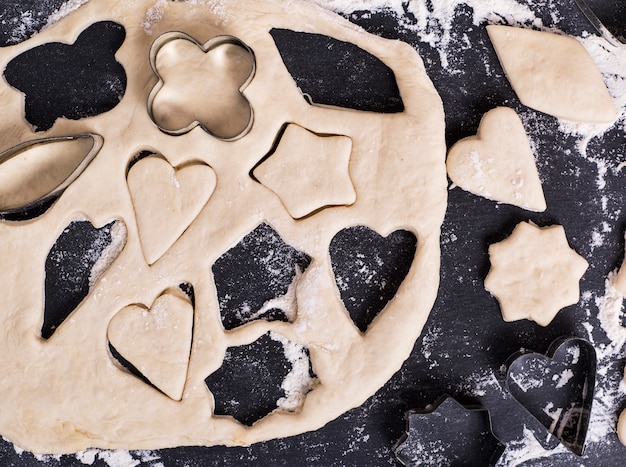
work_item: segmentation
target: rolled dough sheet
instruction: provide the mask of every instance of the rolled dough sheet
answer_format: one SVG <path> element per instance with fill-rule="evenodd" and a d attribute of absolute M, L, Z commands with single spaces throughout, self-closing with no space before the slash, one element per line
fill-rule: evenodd
<path fill-rule="evenodd" d="M 36 453 L 67 453 L 89 448 L 149 449 L 185 445 L 242 445 L 316 429 L 367 399 L 393 375 L 409 355 L 435 300 L 439 278 L 439 235 L 446 205 L 444 121 L 442 104 L 415 50 L 406 44 L 369 35 L 334 14 L 304 3 L 255 0 L 220 2 L 218 9 L 201 2 L 158 2 L 159 15 L 154 1 L 94 0 L 26 42 L 0 50 L 0 67 L 24 50 L 52 41 L 71 43 L 90 24 L 105 19 L 124 25 L 126 37 L 116 56 L 127 72 L 128 84 L 123 100 L 109 112 L 83 120 L 58 120 L 45 136 L 92 133 L 104 136 L 103 148 L 88 168 L 47 213 L 31 223 L 0 223 L 0 253 L 5 262 L 0 274 L 3 305 L 0 311 L 0 395 L 0 433 L 20 446 Z M 163 133 L 151 119 L 147 110 L 148 95 L 157 82 L 149 61 L 151 45 L 160 34 L 181 30 L 201 44 L 222 33 L 238 38 L 253 50 L 257 67 L 254 78 L 243 92 L 255 113 L 250 132 L 235 141 L 221 141 L 198 127 L 180 136 Z M 305 101 L 287 71 L 269 33 L 272 28 L 286 28 L 324 34 L 355 44 L 375 55 L 394 70 L 405 108 L 403 113 L 385 114 L 312 106 Z M 213 417 L 213 400 L 203 380 L 219 367 L 227 347 L 250 343 L 270 330 L 308 348 L 320 385 L 310 392 L 298 413 L 276 411 L 249 428 L 228 417 Z M 297 288 L 297 317 L 294 323 L 258 321 L 225 333 L 221 325 L 211 265 L 262 221 L 271 225 L 287 243 L 313 258 Z M 115 365 L 107 348 L 107 326 L 114 315 L 132 303 L 150 306 L 161 293 L 186 281 L 195 289 L 195 311 L 191 354 L 182 400 L 174 401 Z M 275 194 L 250 177 L 249 172 L 269 152 L 284 123 L 294 123 L 317 134 L 345 135 L 353 142 L 349 169 L 357 199 L 351 206 L 330 207 L 295 221 Z M 329 242 L 340 229 L 363 224 L 384 235 L 401 228 L 412 231 L 418 239 L 416 257 L 398 293 L 363 335 L 347 316 L 334 281 L 328 253 Z M 126 176 L 129 163 L 142 150 L 163 155 L 174 168 L 191 161 L 202 161 L 216 173 L 215 192 L 186 231 L 151 267 L 144 261 Z M 97 226 L 120 217 L 129 227 L 126 247 L 80 306 L 46 342 L 40 338 L 45 258 L 60 231 L 81 212 Z M 0 145 L 4 149 L 34 136 L 23 115 L 23 95 L 3 82 L 0 86 L 0 101 L 4 107 Z"/>

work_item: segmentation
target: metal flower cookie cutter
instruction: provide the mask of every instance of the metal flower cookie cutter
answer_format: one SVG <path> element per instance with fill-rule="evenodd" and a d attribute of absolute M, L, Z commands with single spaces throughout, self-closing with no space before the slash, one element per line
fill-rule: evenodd
<path fill-rule="evenodd" d="M 0 219 L 15 221 L 32 219 L 43 214 L 83 172 L 101 149 L 104 141 L 100 135 L 88 133 L 71 136 L 51 137 L 23 142 L 0 153 Z"/>
<path fill-rule="evenodd" d="M 231 141 L 241 138 L 249 132 L 253 124 L 253 109 L 243 92 L 255 75 L 256 65 L 254 53 L 245 43 L 233 36 L 226 35 L 216 36 L 201 44 L 192 37 L 182 32 L 172 31 L 159 36 L 152 45 L 150 52 L 150 60 L 153 72 L 159 79 L 148 97 L 148 112 L 152 120 L 161 131 L 176 136 L 184 134 L 199 126 L 206 132 L 221 140 Z"/>

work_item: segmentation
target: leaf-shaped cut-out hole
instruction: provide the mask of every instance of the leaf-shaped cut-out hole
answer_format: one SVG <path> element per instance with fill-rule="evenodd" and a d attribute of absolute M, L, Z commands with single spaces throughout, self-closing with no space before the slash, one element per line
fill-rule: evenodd
<path fill-rule="evenodd" d="M 47 138 L 23 143 L 0 153 L 0 218 L 7 220 L 26 220 L 43 214 L 56 200 L 70 184 L 74 182 L 87 167 L 99 151 L 103 142 L 101 136 L 89 134 L 83 134 L 75 136 Z"/>
<path fill-rule="evenodd" d="M 227 348 L 221 367 L 205 379 L 205 383 L 213 395 L 215 405 L 214 414 L 219 415 L 229 415 L 245 425 L 250 425 L 277 409 L 284 411 L 293 412 L 299 409 L 307 393 L 313 388 L 317 381 L 311 366 L 308 350 L 302 346 L 291 342 L 279 334 L 268 332 L 250 344 Z"/>
<path fill-rule="evenodd" d="M 44 306 L 44 316 L 41 331 L 42 338 L 49 339 L 56 330 L 87 296 L 92 288 L 125 246 L 126 240 L 126 227 L 122 220 L 115 220 L 99 228 L 95 228 L 89 220 L 79 218 L 73 221 L 65 228 L 52 247 L 45 261 Z"/>
<path fill-rule="evenodd" d="M 247 235 L 236 245 L 221 256 L 212 267 L 217 292 L 222 323 L 227 331 L 256 319 L 275 320 L 291 322 L 295 319 L 297 307 L 293 288 L 300 276 L 310 264 L 311 258 L 306 254 L 297 250 L 284 242 L 278 233 L 268 224 L 263 223 Z"/>
<path fill-rule="evenodd" d="M 358 110 L 385 113 L 396 113 L 404 111 L 404 106 L 393 71 L 378 58 L 354 44 L 323 35 L 275 28 L 270 32 L 286 67 L 302 93 L 310 99 L 310 103 L 328 105 Z"/>
<path fill-rule="evenodd" d="M 397 230 L 385 238 L 366 226 L 354 226 L 340 231 L 332 239 L 329 249 L 335 280 L 345 307 L 354 323 L 361 332 L 365 332 L 374 319 L 394 296 L 409 271 L 415 255 L 417 240 L 414 234 L 405 230 Z"/>
<path fill-rule="evenodd" d="M 58 117 L 74 120 L 98 115 L 114 108 L 124 95 L 126 87 L 126 76 L 124 68 L 115 58 L 115 54 L 125 39 L 125 30 L 121 25 L 110 21 L 105 21 L 92 24 L 81 33 L 74 44 L 70 45 L 56 42 L 44 44 L 22 53 L 9 62 L 4 73 L 8 83 L 25 94 L 25 116 L 27 121 L 34 126 L 38 132 L 50 129 Z"/>

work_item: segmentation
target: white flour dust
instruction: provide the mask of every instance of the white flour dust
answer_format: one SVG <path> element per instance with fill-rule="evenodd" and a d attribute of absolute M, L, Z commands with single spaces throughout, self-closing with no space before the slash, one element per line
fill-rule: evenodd
<path fill-rule="evenodd" d="M 549 30 L 528 6 L 513 0 L 309 0 L 327 9 L 346 14 L 358 11 L 390 11 L 396 14 L 400 25 L 414 32 L 418 40 L 437 49 L 443 68 L 447 67 L 457 50 L 450 45 L 454 17 L 460 6 L 467 5 L 472 9 L 472 21 L 475 26 L 491 23 L 500 23 Z M 601 330 L 587 325 L 588 337 L 596 348 L 598 360 L 598 382 L 588 436 L 588 444 L 601 443 L 607 435 L 614 432 L 618 415 L 615 411 L 624 399 L 624 392 L 620 389 L 621 375 L 616 376 L 615 361 L 623 354 L 626 341 L 626 330 L 619 323 L 623 297 L 614 289 L 611 276 L 605 284 L 604 296 L 590 291 L 583 294 L 583 303 L 593 304 L 598 308 Z M 579 39 L 591 55 L 602 74 L 619 112 L 618 126 L 626 132 L 626 47 L 615 48 L 594 34 L 588 34 Z M 606 133 L 608 126 L 584 125 L 560 122 L 559 131 L 576 137 L 578 153 L 597 166 L 597 190 L 605 190 L 607 173 L 620 171 L 622 165 L 618 163 L 613 166 L 596 155 L 588 153 L 589 142 Z M 76 454 L 76 459 L 87 466 L 99 460 L 112 467 L 132 467 L 138 465 L 163 466 L 156 453 L 149 451 L 113 451 L 90 449 Z M 517 466 L 527 461 L 566 453 L 566 449 L 560 445 L 552 451 L 546 451 L 536 440 L 530 430 L 525 429 L 523 438 L 510 444 L 497 465 Z M 491 372 L 464 383 L 458 389 L 472 396 L 484 396 L 487 391 L 500 386 L 495 376 Z M 142 26 L 147 34 L 152 34 L 156 25 L 163 17 L 168 1 L 155 0 L 153 7 L 148 10 Z M 45 28 L 55 23 L 83 5 L 88 0 L 69 0 L 48 18 Z M 14 33 L 16 41 L 25 39 L 33 25 L 33 12 L 27 11 L 15 22 Z M 225 3 L 217 0 L 188 0 L 192 6 L 212 8 L 225 22 L 227 18 Z M 601 225 L 592 234 L 591 249 L 603 246 L 603 234 L 612 231 L 609 225 Z M 290 361 L 298 364 L 300 377 L 308 376 L 300 350 L 292 349 Z M 428 343 L 441 335 L 442 329 L 433 329 L 423 338 L 425 358 L 430 358 Z M 57 456 L 37 456 L 42 462 L 57 458 Z M 555 10 L 551 15 L 552 23 L 560 22 Z M 453 234 L 445 241 L 454 242 L 458 238 Z M 566 383 L 570 375 L 565 373 L 561 379 Z M 626 164 L 626 153 L 621 162 Z M 302 319 L 300 325 L 307 327 Z M 23 452 L 16 447 L 18 455 Z M 297 384 L 296 393 L 301 389 Z"/>

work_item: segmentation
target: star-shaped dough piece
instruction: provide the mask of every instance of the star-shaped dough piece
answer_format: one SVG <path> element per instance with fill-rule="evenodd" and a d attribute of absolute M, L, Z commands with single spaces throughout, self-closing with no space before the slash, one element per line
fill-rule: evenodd
<path fill-rule="evenodd" d="M 349 173 L 349 163 L 352 146 L 350 137 L 335 135 L 319 135 L 297 125 L 288 124 L 274 152 L 261 163 L 253 172 L 254 177 L 263 185 L 278 195 L 290 215 L 295 219 L 299 219 L 325 207 L 349 205 L 355 202 L 356 194 Z"/>
<path fill-rule="evenodd" d="M 580 295 L 579 282 L 588 267 L 587 261 L 570 248 L 563 227 L 558 225 L 541 228 L 529 222 L 519 223 L 507 239 L 489 246 L 491 268 L 485 280 L 485 288 L 498 299 L 504 321 L 513 321 L 521 319 L 530 319 L 546 327 L 563 307 L 577 303 Z"/>

